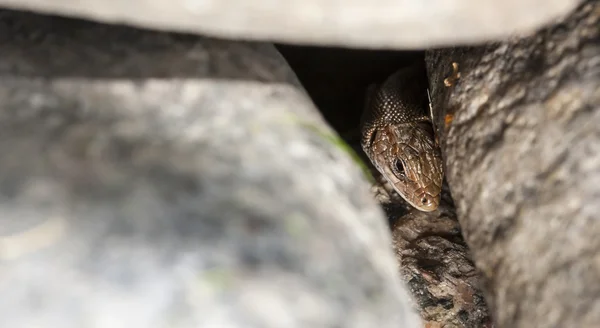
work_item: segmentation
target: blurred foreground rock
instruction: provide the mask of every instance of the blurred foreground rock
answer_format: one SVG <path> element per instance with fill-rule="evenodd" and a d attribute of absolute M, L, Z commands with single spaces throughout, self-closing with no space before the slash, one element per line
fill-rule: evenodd
<path fill-rule="evenodd" d="M 474 255 L 476 265 L 483 271 L 488 300 L 498 327 L 594 327 L 600 320 L 600 200 L 600 2 L 588 1 L 568 18 L 527 38 L 513 39 L 485 47 L 430 51 L 426 55 L 435 112 L 447 166 L 447 176 L 457 208 L 464 236 Z M 452 76 L 452 63 L 457 63 L 460 76 Z"/>
<path fill-rule="evenodd" d="M 221 41 L 198 37 L 149 32 L 64 19 L 0 11 L 0 169 L 0 262 L 3 266 L 0 282 L 0 316 L 5 327 L 272 327 L 419 327 L 418 319 L 406 304 L 407 296 L 400 283 L 383 214 L 369 195 L 366 180 L 347 154 L 343 152 L 280 56 L 271 45 Z"/>
<path fill-rule="evenodd" d="M 0 0 L 0 6 L 81 17 L 106 22 L 115 22 L 156 29 L 180 31 L 238 39 L 264 40 L 300 44 L 313 44 L 376 48 L 406 49 L 479 42 L 506 37 L 515 34 L 528 33 L 566 13 L 575 7 L 581 0 L 437 0 L 424 2 L 420 0 L 349 0 L 345 1 L 327 0 L 293 0 L 279 1 L 257 0 L 127 0 Z"/>

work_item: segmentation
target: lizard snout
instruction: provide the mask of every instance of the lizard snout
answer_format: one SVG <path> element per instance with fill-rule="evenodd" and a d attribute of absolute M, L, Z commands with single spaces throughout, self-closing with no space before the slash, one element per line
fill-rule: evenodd
<path fill-rule="evenodd" d="M 437 209 L 439 204 L 437 197 L 432 196 L 428 194 L 425 193 L 416 199 L 417 203 L 416 205 L 418 206 L 420 210 L 427 212 L 433 211 Z"/>

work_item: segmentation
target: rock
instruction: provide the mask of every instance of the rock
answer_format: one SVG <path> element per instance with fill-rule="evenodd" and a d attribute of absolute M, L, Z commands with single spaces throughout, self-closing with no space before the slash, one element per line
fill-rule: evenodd
<path fill-rule="evenodd" d="M 2 266 L 0 316 L 7 327 L 205 327 L 419 327 L 418 319 L 408 306 L 406 293 L 399 280 L 383 215 L 370 196 L 365 178 L 347 153 L 343 151 L 281 57 L 269 44 L 234 42 L 108 26 L 73 20 L 2 11 L 0 15 L 0 125 L 0 262 Z"/>
<path fill-rule="evenodd" d="M 188 32 L 237 39 L 278 41 L 287 43 L 333 45 L 372 48 L 409 49 L 482 42 L 521 33 L 528 33 L 566 13 L 578 4 L 580 0 L 448 0 L 428 1 L 425 6 L 421 0 L 375 0 L 367 2 L 360 0 L 337 1 L 327 0 L 248 1 L 244 0 L 177 0 L 173 1 L 147 0 L 111 1 L 101 0 L 0 0 L 0 6 L 80 17 L 106 22 L 115 22 L 156 29 Z"/>
<path fill-rule="evenodd" d="M 587 1 L 567 18 L 528 37 L 516 38 L 482 47 L 451 49 L 428 51 L 426 57 L 438 130 L 440 134 L 447 166 L 447 177 L 455 201 L 464 236 L 473 253 L 476 265 L 483 272 L 487 299 L 498 327 L 593 327 L 600 322 L 600 224 L 598 217 L 600 209 L 600 89 L 600 2 Z M 449 79 L 452 63 L 457 63 L 459 75 Z"/>
<path fill-rule="evenodd" d="M 492 319 L 482 291 L 480 274 L 473 264 L 470 252 L 462 236 L 455 209 L 447 184 L 444 184 L 440 206 L 435 212 L 422 212 L 414 208 L 401 198 L 375 168 L 371 169 L 376 180 L 371 190 L 386 212 L 392 232 L 393 245 L 401 278 L 408 286 L 415 307 L 425 322 L 425 327 L 464 328 L 492 328 Z"/>
<path fill-rule="evenodd" d="M 408 284 L 410 293 L 417 304 L 422 318 L 430 325 L 437 324 L 441 327 L 450 328 L 492 328 L 492 320 L 481 289 L 480 275 L 473 263 L 468 248 L 465 244 L 448 189 L 444 187 L 440 207 L 435 211 L 427 213 L 411 208 L 408 213 L 398 216 L 398 207 L 388 206 L 388 211 L 394 219 L 393 230 L 393 243 L 402 279 Z"/>

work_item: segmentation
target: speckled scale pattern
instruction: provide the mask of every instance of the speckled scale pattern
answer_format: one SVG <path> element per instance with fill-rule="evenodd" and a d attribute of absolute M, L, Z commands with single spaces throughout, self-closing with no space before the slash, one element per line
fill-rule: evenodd
<path fill-rule="evenodd" d="M 368 96 L 367 104 L 367 109 L 363 114 L 362 122 L 361 123 L 363 132 L 371 131 L 376 128 L 392 124 L 400 124 L 420 121 L 429 120 L 429 116 L 425 110 L 427 108 L 426 81 L 418 73 L 417 75 L 414 66 L 400 70 L 389 77 L 388 77 L 377 91 Z"/>
<path fill-rule="evenodd" d="M 438 208 L 443 177 L 443 166 L 441 154 L 438 146 L 435 142 L 430 116 L 428 115 L 427 84 L 425 76 L 418 71 L 418 66 L 413 66 L 398 71 L 390 76 L 375 92 L 372 86 L 367 95 L 361 126 L 362 139 L 361 144 L 363 149 L 375 167 L 394 187 L 398 194 L 413 206 L 422 211 L 432 211 Z"/>

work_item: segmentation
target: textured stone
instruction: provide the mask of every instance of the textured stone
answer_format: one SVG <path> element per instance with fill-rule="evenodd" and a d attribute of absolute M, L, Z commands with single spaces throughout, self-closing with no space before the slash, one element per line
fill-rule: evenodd
<path fill-rule="evenodd" d="M 435 111 L 447 166 L 447 176 L 457 208 L 464 236 L 473 253 L 476 265 L 483 272 L 488 300 L 498 327 L 593 327 L 600 322 L 600 230 L 600 133 L 600 2 L 588 0 L 567 18 L 526 38 L 516 38 L 479 48 L 465 48 L 430 51 L 426 55 Z M 451 65 L 457 62 L 460 78 L 443 81 L 452 73 Z"/>
<path fill-rule="evenodd" d="M 464 328 L 492 328 L 492 320 L 482 292 L 481 277 L 472 260 L 470 252 L 464 241 L 458 221 L 454 205 L 446 184 L 444 184 L 440 206 L 436 211 L 424 212 L 415 209 L 399 196 L 375 168 L 371 168 L 376 181 L 371 190 L 386 212 L 392 231 L 393 246 L 398 264 L 398 271 L 403 281 L 408 285 L 414 306 L 419 312 L 427 327 Z"/>
<path fill-rule="evenodd" d="M 0 184 L 0 294 L 0 318 L 6 327 L 323 327 L 418 327 L 418 320 L 406 303 L 407 296 L 398 277 L 383 214 L 370 196 L 366 180 L 348 154 L 343 152 L 282 58 L 271 45 L 234 42 L 100 25 L 81 21 L 1 11 L 0 16 Z"/>
<path fill-rule="evenodd" d="M 517 33 L 528 33 L 574 8 L 580 0 L 426 0 L 345 0 L 292 0 L 280 1 L 258 0 L 127 0 L 0 0 L 0 6 L 82 17 L 107 22 L 119 22 L 152 28 L 182 31 L 239 39 L 267 40 L 292 43 L 352 46 L 356 47 L 405 49 L 478 42 L 505 37 Z"/>
<path fill-rule="evenodd" d="M 473 264 L 469 250 L 464 241 L 448 189 L 444 188 L 440 206 L 436 211 L 425 213 L 412 208 L 405 214 L 398 216 L 401 211 L 395 206 L 388 206 L 388 211 L 394 219 L 393 230 L 393 243 L 402 279 L 408 284 L 410 293 L 415 301 L 422 317 L 430 325 L 437 324 L 441 327 L 450 328 L 492 328 L 492 321 L 481 288 L 480 274 Z"/>

